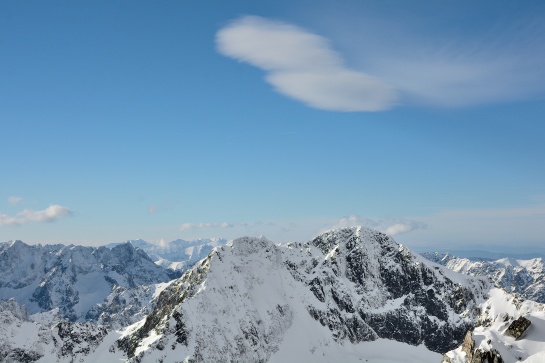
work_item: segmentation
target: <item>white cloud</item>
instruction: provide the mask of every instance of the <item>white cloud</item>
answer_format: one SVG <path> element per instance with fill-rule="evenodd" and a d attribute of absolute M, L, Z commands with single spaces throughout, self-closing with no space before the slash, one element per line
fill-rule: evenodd
<path fill-rule="evenodd" d="M 385 228 L 383 231 L 385 233 L 392 236 L 403 233 L 409 232 L 414 229 L 414 225 L 410 223 L 395 223 Z"/>
<path fill-rule="evenodd" d="M 255 16 L 244 16 L 219 30 L 216 37 L 217 49 L 221 54 L 255 66 L 267 72 L 265 78 L 278 92 L 315 108 L 338 111 L 377 111 L 390 108 L 397 104 L 415 104 L 445 107 L 465 107 L 475 105 L 518 100 L 545 91 L 545 27 L 540 19 L 520 19 L 511 23 L 502 23 L 492 31 L 472 32 L 462 29 L 455 35 L 439 33 L 427 28 L 424 20 L 415 27 L 405 21 L 378 22 L 371 19 L 355 22 L 335 23 L 330 32 L 335 42 L 350 50 L 350 63 L 358 68 L 348 69 L 340 54 L 333 50 L 328 39 L 291 24 Z M 417 34 L 414 28 L 424 28 L 424 32 Z"/>
<path fill-rule="evenodd" d="M 168 245 L 169 243 L 164 239 L 162 238 L 158 240 L 157 239 L 156 244 L 162 248 L 166 248 Z"/>
<path fill-rule="evenodd" d="M 20 204 L 24 202 L 24 199 L 20 197 L 16 196 L 10 196 L 8 199 L 8 203 L 11 205 L 16 205 Z"/>
<path fill-rule="evenodd" d="M 224 228 L 232 228 L 233 224 L 225 222 L 220 222 L 222 223 L 184 223 L 179 227 L 180 231 L 184 231 L 200 229 Z"/>
<path fill-rule="evenodd" d="M 426 226 L 424 223 L 412 220 L 400 218 L 388 218 L 374 219 L 351 215 L 351 216 L 340 219 L 337 224 L 331 227 L 331 229 L 358 226 L 363 226 L 375 229 L 391 236 L 393 236 L 404 233 L 410 232 L 417 229 L 425 228 Z"/>
<path fill-rule="evenodd" d="M 339 54 L 332 49 L 327 39 L 292 25 L 255 16 L 245 16 L 235 21 L 218 32 L 216 38 L 218 51 L 224 55 L 253 65 L 267 71 L 266 80 L 279 92 L 315 108 L 336 111 L 378 111 L 391 107 L 396 100 L 396 91 L 385 82 L 362 72 L 349 69 L 345 66 Z"/>
<path fill-rule="evenodd" d="M 73 214 L 71 210 L 65 207 L 58 205 L 51 205 L 43 210 L 38 210 L 38 211 L 27 209 L 17 213 L 16 215 L 12 216 L 2 213 L 0 213 L 0 226 L 7 226 L 20 225 L 35 222 L 52 222 L 63 217 L 69 216 Z"/>
<path fill-rule="evenodd" d="M 158 208 L 157 205 L 152 204 L 148 206 L 148 212 L 149 214 L 153 214 L 156 213 Z"/>
<path fill-rule="evenodd" d="M 511 55 L 502 54 L 508 50 L 491 50 L 489 54 L 483 52 L 479 54 L 462 54 L 464 49 L 452 49 L 450 57 L 430 55 L 424 55 L 425 50 L 420 53 L 420 58 L 416 59 L 412 56 L 399 55 L 395 58 L 381 60 L 375 71 L 389 81 L 404 96 L 407 103 L 416 103 L 450 107 L 459 107 L 520 99 L 543 88 L 542 84 L 537 83 L 535 79 L 545 80 L 545 73 L 523 58 L 517 59 Z"/>

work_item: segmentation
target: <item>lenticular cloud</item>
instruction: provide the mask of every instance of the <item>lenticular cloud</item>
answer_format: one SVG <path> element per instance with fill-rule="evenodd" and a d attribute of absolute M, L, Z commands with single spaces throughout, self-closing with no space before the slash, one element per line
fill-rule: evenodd
<path fill-rule="evenodd" d="M 245 16 L 218 31 L 216 39 L 218 51 L 224 55 L 263 69 L 267 72 L 265 79 L 279 92 L 315 108 L 336 111 L 378 111 L 391 107 L 396 99 L 396 91 L 382 80 L 346 67 L 338 53 L 332 50 L 327 39 L 292 25 L 255 16 Z"/>

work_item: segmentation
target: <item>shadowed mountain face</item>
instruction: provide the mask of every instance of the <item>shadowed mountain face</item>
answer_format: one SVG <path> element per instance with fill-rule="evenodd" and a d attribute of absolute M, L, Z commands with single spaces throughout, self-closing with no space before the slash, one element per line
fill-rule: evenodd
<path fill-rule="evenodd" d="M 62 316 L 71 321 L 87 319 L 88 312 L 107 297 L 116 286 L 128 288 L 168 281 L 172 278 L 167 271 L 154 263 L 142 250 L 134 248 L 131 244 L 121 244 L 111 249 L 103 247 L 95 248 L 91 247 L 55 245 L 51 246 L 27 245 L 20 241 L 0 244 L 0 298 L 5 300 L 12 298 L 26 306 L 30 314 L 57 308 Z"/>

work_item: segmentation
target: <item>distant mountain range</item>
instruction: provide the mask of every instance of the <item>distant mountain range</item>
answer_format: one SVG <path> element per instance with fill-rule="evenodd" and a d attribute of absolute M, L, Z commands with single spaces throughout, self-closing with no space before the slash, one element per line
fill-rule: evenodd
<path fill-rule="evenodd" d="M 533 252 L 522 253 L 518 252 L 494 252 L 482 250 L 450 250 L 447 252 L 437 252 L 419 251 L 419 253 L 435 253 L 443 255 L 447 254 L 451 256 L 455 256 L 461 258 L 467 258 L 471 260 L 493 260 L 491 261 L 507 258 L 515 259 L 526 260 L 537 258 L 545 259 L 545 253 Z"/>
<path fill-rule="evenodd" d="M 153 244 L 140 239 L 126 241 L 136 247 L 142 249 L 155 263 L 166 268 L 184 271 L 200 260 L 206 257 L 214 247 L 224 245 L 229 241 L 219 238 L 211 239 L 199 239 L 190 241 L 178 239 L 164 244 Z M 112 243 L 105 247 L 113 248 L 121 243 Z"/>
<path fill-rule="evenodd" d="M 519 294 L 526 299 L 533 300 L 538 302 L 545 303 L 545 264 L 542 258 L 525 259 L 505 258 L 494 260 L 470 259 L 457 257 L 447 253 L 438 253 L 422 253 L 423 256 L 454 271 L 473 276 L 484 276 L 491 279 L 496 286 L 504 289 L 509 292 Z"/>
<path fill-rule="evenodd" d="M 7 300 L 12 298 L 24 305 L 30 314 L 46 311 L 57 308 L 61 316 L 71 321 L 84 321 L 101 314 L 97 310 L 97 305 L 103 302 L 110 293 L 117 289 L 129 289 L 169 281 L 181 274 L 165 269 L 155 264 L 143 250 L 134 247 L 129 243 L 120 244 L 112 248 L 56 245 L 28 245 L 20 241 L 0 243 L 0 299 Z"/>

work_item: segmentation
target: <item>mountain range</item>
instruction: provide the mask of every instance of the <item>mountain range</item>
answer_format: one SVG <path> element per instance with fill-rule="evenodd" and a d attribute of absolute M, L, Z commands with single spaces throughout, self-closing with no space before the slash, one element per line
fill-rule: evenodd
<path fill-rule="evenodd" d="M 206 257 L 214 247 L 224 245 L 229 241 L 221 238 L 214 238 L 210 239 L 200 239 L 189 241 L 180 239 L 165 243 L 157 244 L 150 243 L 140 239 L 134 240 L 128 240 L 127 242 L 138 248 L 143 250 L 155 263 L 166 268 L 184 271 L 200 260 Z M 105 247 L 113 248 L 121 243 L 113 243 Z"/>
<path fill-rule="evenodd" d="M 503 258 L 491 261 L 489 260 L 462 258 L 454 256 L 448 253 L 422 253 L 423 256 L 454 271 L 473 276 L 487 276 L 498 287 L 510 292 L 518 294 L 527 299 L 543 303 L 545 303 L 545 265 L 543 259 L 539 257 L 527 260 L 510 258 Z"/>
<path fill-rule="evenodd" d="M 97 307 L 112 292 L 121 289 L 129 289 L 169 281 L 180 274 L 174 271 L 165 269 L 154 263 L 143 250 L 136 248 L 130 243 L 121 244 L 112 248 L 56 245 L 28 245 L 20 241 L 0 243 L 0 299 L 6 300 L 12 298 L 25 306 L 28 312 L 32 314 L 58 308 L 60 315 L 70 321 L 85 321 L 98 314 Z"/>
<path fill-rule="evenodd" d="M 0 250 L 3 273 L 3 301 L 0 305 L 0 344 L 0 359 L 4 362 L 232 362 L 442 362 L 481 362 L 479 357 L 492 357 L 509 363 L 517 361 L 536 362 L 545 347 L 545 321 L 543 305 L 537 302 L 525 302 L 519 297 L 499 289 L 486 277 L 460 274 L 414 253 L 385 234 L 366 228 L 356 227 L 329 231 L 305 243 L 276 244 L 264 238 L 244 237 L 212 247 L 207 255 L 178 277 L 157 264 L 132 242 L 97 248 L 69 246 L 27 246 L 19 242 L 4 243 Z M 516 341 L 504 335 L 510 325 L 525 315 L 530 318 L 531 327 Z M 70 309 L 60 309 L 63 293 L 67 288 L 78 292 L 79 301 Z M 49 296 L 50 305 L 42 304 L 35 296 Z M 27 271 L 31 263 L 39 273 Z M 47 285 L 47 293 L 34 293 Z"/>

